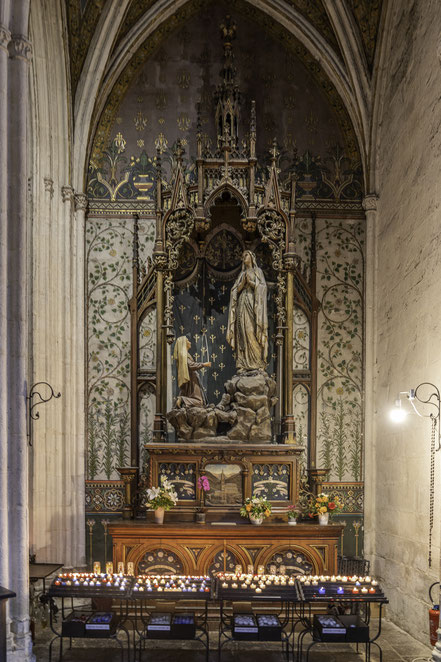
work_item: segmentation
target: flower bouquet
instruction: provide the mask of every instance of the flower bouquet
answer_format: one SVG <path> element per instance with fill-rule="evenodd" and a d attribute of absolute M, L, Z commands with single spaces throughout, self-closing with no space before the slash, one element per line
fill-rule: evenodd
<path fill-rule="evenodd" d="M 178 496 L 174 489 L 173 484 L 168 481 L 165 477 L 161 477 L 161 486 L 149 488 L 146 491 L 146 506 L 155 511 L 155 519 L 156 523 L 162 524 L 164 517 L 164 511 L 169 510 L 177 504 Z"/>
<path fill-rule="evenodd" d="M 325 493 L 321 493 L 311 499 L 309 505 L 309 515 L 311 518 L 317 516 L 320 524 L 328 524 L 329 517 L 341 511 L 343 507 L 343 504 L 340 499 L 336 496 L 332 498 L 331 496 Z"/>
<path fill-rule="evenodd" d="M 206 517 L 204 509 L 205 497 L 205 493 L 210 490 L 210 484 L 208 479 L 205 475 L 201 475 L 198 479 L 197 486 L 200 491 L 201 496 L 200 500 L 200 504 L 197 509 L 196 516 L 196 522 L 205 523 L 205 519 Z"/>
<path fill-rule="evenodd" d="M 260 525 L 263 521 L 265 517 L 270 517 L 272 509 L 271 504 L 265 497 L 252 496 L 246 499 L 244 504 L 240 510 L 241 517 L 249 517 L 251 524 Z"/>
<path fill-rule="evenodd" d="M 293 525 L 297 524 L 297 519 L 299 519 L 302 515 L 303 514 L 303 510 L 301 504 L 298 504 L 294 505 L 290 505 L 287 510 L 289 524 Z"/>

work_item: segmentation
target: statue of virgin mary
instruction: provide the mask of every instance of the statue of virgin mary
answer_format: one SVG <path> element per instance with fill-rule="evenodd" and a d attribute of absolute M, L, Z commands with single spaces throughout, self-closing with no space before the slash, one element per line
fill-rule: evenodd
<path fill-rule="evenodd" d="M 268 342 L 267 295 L 267 287 L 263 272 L 258 266 L 254 253 L 248 250 L 243 253 L 241 271 L 231 290 L 228 324 L 226 339 L 231 346 L 235 356 L 238 373 L 256 370 L 265 370 L 267 364 Z"/>

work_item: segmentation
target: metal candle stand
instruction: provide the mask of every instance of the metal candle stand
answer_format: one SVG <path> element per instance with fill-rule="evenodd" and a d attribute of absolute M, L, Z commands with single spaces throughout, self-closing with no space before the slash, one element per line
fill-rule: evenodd
<path fill-rule="evenodd" d="M 148 575 L 134 576 L 70 572 L 58 575 L 48 591 L 50 610 L 50 626 L 55 635 L 49 645 L 49 661 L 51 662 L 54 641 L 60 640 L 59 661 L 63 653 L 63 639 L 79 637 L 114 639 L 121 648 L 121 660 L 124 662 L 124 645 L 118 637 L 122 631 L 127 638 L 127 660 L 141 661 L 148 639 L 189 640 L 199 641 L 205 648 L 207 662 L 209 657 L 208 601 L 219 600 L 220 615 L 218 641 L 218 658 L 220 662 L 224 646 L 234 641 L 280 641 L 287 661 L 291 652 L 295 662 L 302 660 L 305 636 L 310 635 L 313 639 L 305 651 L 308 662 L 311 649 L 318 643 L 352 643 L 365 645 L 365 660 L 369 662 L 372 644 L 378 648 L 381 662 L 383 653 L 377 641 L 381 633 L 382 608 L 388 601 L 377 581 L 369 577 L 313 576 L 252 575 L 220 572 L 215 579 L 200 576 Z M 74 598 L 110 598 L 119 600 L 119 616 L 106 614 L 109 625 L 91 624 L 90 617 L 97 617 L 97 610 L 81 609 L 82 619 L 75 620 Z M 379 622 L 375 636 L 369 637 L 370 610 L 372 602 L 379 605 Z M 186 606 L 186 611 L 170 609 L 170 602 L 190 601 L 204 601 L 204 607 Z M 251 609 L 246 613 L 240 608 L 225 608 L 224 601 L 241 602 L 253 602 L 255 612 Z M 54 626 L 56 607 L 54 598 L 61 598 L 62 623 L 57 632 Z M 263 614 L 261 607 L 272 603 L 280 603 L 279 614 Z M 166 617 L 165 622 L 152 623 L 152 614 L 159 616 L 161 603 Z M 133 658 L 131 658 L 130 634 L 127 625 L 131 622 L 133 632 Z M 339 614 L 340 610 L 347 610 L 349 604 L 351 609 L 350 616 Z M 71 598 L 70 609 L 65 608 L 65 598 Z M 298 634 L 296 647 L 296 627 L 302 627 Z M 362 620 L 360 616 L 362 607 L 365 611 Z M 326 604 L 328 614 L 322 614 Z M 329 620 L 316 618 L 320 614 Z M 328 613 L 330 605 L 335 613 Z M 181 618 L 186 612 L 188 619 Z"/>

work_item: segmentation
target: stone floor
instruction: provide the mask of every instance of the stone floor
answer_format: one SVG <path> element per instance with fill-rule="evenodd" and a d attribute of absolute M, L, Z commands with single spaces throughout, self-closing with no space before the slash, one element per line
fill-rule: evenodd
<path fill-rule="evenodd" d="M 424 662 L 431 659 L 431 648 L 422 644 L 387 620 L 383 620 L 380 641 L 383 652 L 383 662 Z M 64 639 L 63 662 L 120 662 L 121 653 L 117 644 L 107 641 L 75 639 L 71 651 L 67 647 L 69 641 Z M 142 653 L 142 662 L 195 662 L 205 662 L 205 653 L 197 649 L 195 644 L 181 641 L 165 642 L 151 642 L 155 645 Z M 222 662 L 277 662 L 287 659 L 280 653 L 280 645 L 270 643 L 243 642 L 226 646 L 222 653 Z M 358 655 L 353 644 L 319 644 L 312 649 L 309 660 L 315 662 L 360 662 L 364 659 L 364 649 L 361 645 Z M 38 662 L 48 662 L 48 645 L 51 639 L 51 631 L 47 628 L 37 631 L 34 651 Z M 371 662 L 377 662 L 380 658 L 377 650 L 372 646 Z M 210 654 L 209 662 L 218 662 L 217 650 L 213 650 Z M 53 651 L 53 660 L 58 660 L 59 646 L 57 641 Z M 217 642 L 217 637 L 213 636 L 213 648 Z M 374 619 L 371 624 L 373 629 L 377 624 Z M 124 662 L 128 659 L 125 650 Z M 309 644 L 307 639 L 305 645 Z"/>

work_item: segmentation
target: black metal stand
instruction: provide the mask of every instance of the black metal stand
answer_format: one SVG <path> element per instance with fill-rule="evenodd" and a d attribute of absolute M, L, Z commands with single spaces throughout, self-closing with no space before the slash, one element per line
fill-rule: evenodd
<path fill-rule="evenodd" d="M 59 639 L 59 655 L 58 660 L 61 662 L 63 654 L 63 638 L 69 638 L 69 648 L 72 648 L 72 639 L 76 638 L 99 639 L 105 638 L 113 640 L 120 646 L 121 652 L 121 662 L 124 662 L 124 649 L 123 642 L 117 637 L 122 630 L 127 638 L 127 662 L 130 662 L 131 655 L 130 644 L 130 636 L 128 631 L 123 624 L 127 618 L 121 616 L 118 620 L 107 633 L 103 634 L 103 631 L 94 632 L 90 631 L 85 635 L 80 635 L 72 636 L 64 634 L 62 630 L 63 624 L 67 617 L 75 611 L 73 604 L 73 599 L 71 599 L 71 605 L 69 610 L 66 609 L 64 604 L 65 598 L 61 598 L 62 604 L 61 612 L 62 620 L 60 626 L 62 631 L 57 631 L 54 626 L 54 607 L 55 603 L 52 597 L 49 602 L 50 608 L 50 627 L 55 636 L 54 636 L 49 645 L 49 662 L 52 662 L 52 651 L 54 643 Z M 92 615 L 98 611 L 90 608 L 77 608 L 75 610 Z"/>
<path fill-rule="evenodd" d="M 160 637 L 155 637 L 154 634 L 148 632 L 148 622 L 153 610 L 147 608 L 144 600 L 135 602 L 135 615 L 136 633 L 138 636 L 138 640 L 134 647 L 134 660 L 142 661 L 142 651 L 145 649 L 147 640 L 158 639 Z M 196 634 L 190 638 L 182 638 L 181 640 L 194 641 L 198 641 L 205 647 L 206 655 L 206 662 L 209 662 L 209 643 L 208 620 L 208 599 L 206 599 L 204 609 L 195 614 Z M 161 600 L 155 600 L 156 605 L 160 607 Z M 141 631 L 138 628 L 138 617 L 142 627 Z M 184 595 L 187 600 L 192 598 Z M 176 595 L 170 599 L 174 600 Z M 180 639 L 174 639 L 176 642 Z M 167 600 L 168 604 L 171 602 Z"/>
<path fill-rule="evenodd" d="M 220 599 L 220 615 L 218 641 L 218 662 L 221 662 L 222 650 L 224 646 L 232 642 L 241 641 L 233 636 L 233 626 L 232 621 L 233 615 L 227 614 L 224 609 L 224 600 Z M 291 616 L 292 606 L 291 602 L 282 602 L 280 611 L 278 616 L 281 626 L 281 641 L 282 651 L 285 655 L 288 662 L 289 658 L 290 644 L 290 639 L 293 632 L 292 627 L 289 633 L 285 632 L 285 628 L 292 622 Z M 271 639 L 266 640 L 257 634 L 254 641 L 271 641 Z"/>
<path fill-rule="evenodd" d="M 297 617 L 294 621 L 294 629 L 299 623 L 303 625 L 304 629 L 300 631 L 297 640 L 297 653 L 293 648 L 293 659 L 300 662 L 304 659 L 305 662 L 309 662 L 310 656 L 310 652 L 314 646 L 320 643 L 340 643 L 354 643 L 358 646 L 363 643 L 365 647 L 365 658 L 366 662 L 370 662 L 371 646 L 374 645 L 378 648 L 380 660 L 382 662 L 382 650 L 380 646 L 376 641 L 381 634 L 382 608 L 387 602 L 386 598 L 384 601 L 376 601 L 379 606 L 379 616 L 378 627 L 375 636 L 371 637 L 368 641 L 363 640 L 357 641 L 355 638 L 349 642 L 339 641 L 333 642 L 328 638 L 324 641 L 313 627 L 313 622 L 312 607 L 311 603 L 300 603 L 298 607 Z M 370 624 L 370 611 L 371 603 L 368 601 L 364 602 L 356 601 L 357 608 L 364 606 L 366 623 Z M 307 635 L 311 635 L 312 641 L 306 649 L 305 658 L 303 656 L 303 644 L 304 640 Z"/>

